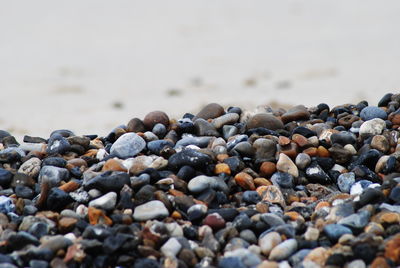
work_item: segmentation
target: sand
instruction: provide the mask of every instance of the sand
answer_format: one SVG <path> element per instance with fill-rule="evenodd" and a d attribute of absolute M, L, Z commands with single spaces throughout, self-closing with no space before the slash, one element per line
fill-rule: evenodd
<path fill-rule="evenodd" d="M 387 92 L 396 92 L 400 85 L 400 68 L 399 1 L 309 1 L 231 1 L 119 1 L 79 0 L 59 1 L 43 0 L 39 1 L 2 1 L 0 12 L 0 129 L 7 129 L 20 138 L 25 134 L 46 137 L 55 129 L 68 128 L 81 135 L 94 133 L 105 135 L 114 127 L 126 123 L 133 117 L 141 117 L 153 110 L 164 110 L 173 117 L 179 117 L 186 111 L 197 112 L 202 105 L 211 102 L 218 102 L 226 106 L 237 105 L 249 108 L 266 104 L 283 105 L 304 104 L 309 106 L 324 102 L 333 105 L 365 99 L 374 104 Z"/>

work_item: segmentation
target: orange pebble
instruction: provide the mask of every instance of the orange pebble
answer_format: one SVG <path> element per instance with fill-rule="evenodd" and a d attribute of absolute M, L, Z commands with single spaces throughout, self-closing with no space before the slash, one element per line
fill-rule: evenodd
<path fill-rule="evenodd" d="M 229 165 L 228 165 L 224 163 L 220 163 L 216 165 L 215 168 L 214 172 L 215 174 L 219 174 L 223 173 L 229 175 L 231 174 L 231 171 Z"/>
<path fill-rule="evenodd" d="M 276 172 L 276 164 L 272 162 L 263 162 L 260 167 L 259 172 L 261 176 L 269 177 L 273 175 L 272 174 Z"/>
<path fill-rule="evenodd" d="M 329 151 L 324 147 L 323 146 L 319 146 L 317 149 L 317 153 L 319 157 L 329 157 L 330 155 Z"/>
<path fill-rule="evenodd" d="M 239 172 L 235 177 L 235 182 L 241 187 L 246 190 L 255 190 L 255 186 L 253 180 L 253 178 L 248 174 L 244 172 Z"/>

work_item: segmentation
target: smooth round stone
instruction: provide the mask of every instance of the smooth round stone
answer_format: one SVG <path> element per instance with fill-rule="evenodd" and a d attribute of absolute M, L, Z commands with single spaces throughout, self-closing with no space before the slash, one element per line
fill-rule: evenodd
<path fill-rule="evenodd" d="M 63 154 L 70 150 L 71 146 L 67 139 L 65 138 L 60 134 L 56 134 L 58 133 L 51 135 L 51 136 L 48 141 L 47 148 L 47 153 L 51 155 L 52 154 Z"/>
<path fill-rule="evenodd" d="M 279 172 L 277 172 L 272 175 L 271 180 L 273 184 L 278 186 L 282 188 L 293 188 L 293 177 L 291 174 L 287 173 Z"/>
<path fill-rule="evenodd" d="M 302 249 L 300 250 L 291 256 L 289 260 L 291 264 L 295 267 L 301 263 L 304 259 L 311 251 L 311 249 Z"/>
<path fill-rule="evenodd" d="M 269 233 L 268 233 L 259 239 L 258 245 L 260 246 L 261 250 L 261 251 L 265 256 L 269 256 L 274 247 L 275 247 L 282 242 L 282 239 L 279 233 L 275 232 L 271 232 Z"/>
<path fill-rule="evenodd" d="M 296 239 L 288 239 L 278 245 L 272 249 L 269 256 L 269 260 L 278 261 L 284 260 L 291 256 L 297 249 L 298 244 L 297 243 Z"/>
<path fill-rule="evenodd" d="M 125 133 L 117 139 L 111 147 L 110 152 L 112 154 L 117 156 L 117 157 L 125 159 L 126 158 L 132 157 L 136 155 L 144 149 L 146 145 L 146 143 L 143 138 L 138 135 L 135 133 Z"/>
<path fill-rule="evenodd" d="M 145 127 L 143 121 L 138 118 L 133 118 L 128 122 L 126 130 L 128 131 L 126 132 L 145 132 Z"/>
<path fill-rule="evenodd" d="M 22 185 L 17 185 L 15 188 L 15 193 L 19 198 L 32 199 L 34 195 L 34 191 L 30 188 Z"/>
<path fill-rule="evenodd" d="M 382 203 L 386 198 L 386 197 L 379 189 L 375 189 L 369 187 L 365 189 L 360 196 L 359 203 L 360 206 L 365 206 L 363 205 L 371 204 Z"/>
<path fill-rule="evenodd" d="M 114 192 L 110 192 L 96 199 L 89 202 L 89 206 L 92 207 L 94 207 L 106 210 L 110 210 L 114 209 L 117 201 L 117 194 Z"/>
<path fill-rule="evenodd" d="M 168 115 L 164 112 L 160 111 L 154 111 L 149 113 L 145 116 L 145 117 L 143 121 L 145 127 L 149 130 L 153 129 L 154 126 L 159 123 L 165 125 L 163 126 L 168 127 L 169 125 L 169 119 Z"/>
<path fill-rule="evenodd" d="M 239 120 L 239 114 L 235 113 L 228 113 L 224 115 L 223 115 L 212 120 L 212 125 L 217 129 L 219 129 L 225 125 L 231 125 L 235 123 Z"/>
<path fill-rule="evenodd" d="M 154 134 L 160 138 L 164 137 L 167 132 L 167 128 L 165 127 L 166 126 L 160 123 L 158 123 L 153 127 L 152 131 Z"/>
<path fill-rule="evenodd" d="M 161 201 L 155 200 L 146 203 L 135 208 L 133 216 L 136 221 L 145 221 L 153 219 L 164 218 L 168 216 L 169 212 L 165 206 Z"/>
<path fill-rule="evenodd" d="M 201 118 L 206 120 L 211 119 L 213 119 L 221 116 L 225 113 L 224 108 L 220 105 L 216 103 L 211 103 L 209 104 L 208 104 L 200 110 L 198 114 L 193 118 L 193 122 L 194 121 L 198 118 Z"/>
<path fill-rule="evenodd" d="M 240 232 L 240 237 L 246 241 L 251 244 L 257 244 L 257 238 L 253 231 L 252 231 L 249 229 L 245 229 Z"/>
<path fill-rule="evenodd" d="M 168 159 L 168 163 L 171 168 L 176 170 L 183 166 L 190 166 L 196 169 L 200 167 L 200 169 L 205 167 L 213 162 L 210 156 L 204 154 L 192 149 L 185 149 L 180 152 L 174 154 Z"/>
<path fill-rule="evenodd" d="M 187 211 L 188 217 L 190 221 L 192 221 L 197 220 L 202 218 L 207 214 L 207 210 L 208 210 L 207 206 L 200 204 L 194 204 L 196 205 L 192 205 Z"/>
<path fill-rule="evenodd" d="M 240 247 L 230 251 L 228 251 L 224 253 L 225 258 L 230 257 L 238 257 L 246 267 L 257 267 L 261 262 L 261 260 L 259 256 L 248 249 L 246 248 Z M 238 240 L 240 239 L 235 239 L 235 238 L 230 241 L 230 244 L 232 240 L 240 241 Z"/>
<path fill-rule="evenodd" d="M 24 246 L 29 245 L 39 245 L 40 243 L 36 237 L 27 232 L 23 231 L 19 231 L 18 233 L 14 234 L 11 235 L 8 239 L 8 243 L 13 249 L 14 250 L 18 250 L 23 248 Z"/>
<path fill-rule="evenodd" d="M 285 128 L 281 120 L 274 116 L 266 113 L 260 113 L 253 116 L 248 120 L 247 125 L 247 129 L 259 128 L 260 127 L 265 128 L 271 130 L 276 130 Z"/>
<path fill-rule="evenodd" d="M 387 119 L 387 115 L 385 111 L 381 108 L 374 106 L 370 106 L 363 108 L 360 114 L 361 118 L 365 121 L 370 120 L 375 118 L 379 118 L 384 120 Z"/>
<path fill-rule="evenodd" d="M 182 247 L 182 246 L 176 238 L 172 237 L 168 239 L 168 240 L 160 249 L 161 252 L 167 257 L 174 257 L 178 254 Z"/>
<path fill-rule="evenodd" d="M 380 135 L 384 129 L 385 129 L 386 125 L 385 121 L 379 118 L 374 118 L 376 119 L 373 119 L 366 121 L 360 126 L 359 133 L 360 136 L 375 135 Z"/>
<path fill-rule="evenodd" d="M 247 229 L 251 227 L 252 226 L 252 222 L 248 215 L 242 213 L 238 215 L 234 218 L 232 224 L 236 229 L 240 231 L 241 230 Z M 229 220 L 227 216 L 226 218 L 223 214 L 224 219 Z"/>
<path fill-rule="evenodd" d="M 350 173 L 345 173 L 340 175 L 337 180 L 337 184 L 341 192 L 349 193 L 352 186 L 355 182 L 355 174 L 352 172 L 348 172 Z"/>
<path fill-rule="evenodd" d="M 284 225 L 285 223 L 282 218 L 277 215 L 273 213 L 262 213 L 260 217 L 263 222 L 264 222 L 271 227 L 275 226 Z"/>
<path fill-rule="evenodd" d="M 323 229 L 323 230 L 326 235 L 331 241 L 335 243 L 342 235 L 347 234 L 353 234 L 350 228 L 340 224 L 327 224 Z"/>
<path fill-rule="evenodd" d="M 212 213 L 208 215 L 207 215 L 203 221 L 203 224 L 206 225 L 210 226 L 212 229 L 217 230 L 221 229 L 225 227 L 225 220 L 217 213 Z"/>
<path fill-rule="evenodd" d="M 211 177 L 203 175 L 200 175 L 190 180 L 188 184 L 188 188 L 191 192 L 198 193 L 210 188 L 214 189 L 218 189 L 223 191 L 227 191 L 229 189 L 224 181 L 217 177 Z"/>
<path fill-rule="evenodd" d="M 277 170 L 282 172 L 287 173 L 293 176 L 294 177 L 298 177 L 299 175 L 298 169 L 296 165 L 293 162 L 286 154 L 280 153 L 279 158 L 276 165 Z"/>
<path fill-rule="evenodd" d="M 311 162 L 311 157 L 307 154 L 303 153 L 299 153 L 296 157 L 295 162 L 296 166 L 300 169 L 304 170 Z"/>
<path fill-rule="evenodd" d="M 237 152 L 242 156 L 252 157 L 254 154 L 254 150 L 252 146 L 249 142 L 245 141 L 238 143 L 232 150 L 236 151 Z"/>
<path fill-rule="evenodd" d="M 0 186 L 4 188 L 5 188 L 9 186 L 12 180 L 13 176 L 13 174 L 9 171 L 2 168 L 0 168 Z"/>
<path fill-rule="evenodd" d="M 304 238 L 308 241 L 314 241 L 318 240 L 320 233 L 318 229 L 313 227 L 308 227 L 304 235 Z"/>
<path fill-rule="evenodd" d="M 43 182 L 47 182 L 48 183 L 50 187 L 54 187 L 58 186 L 62 182 L 60 181 L 66 180 L 69 176 L 69 171 L 66 169 L 53 166 L 43 166 L 40 171 L 38 179 L 39 185 Z"/>
<path fill-rule="evenodd" d="M 398 186 L 397 186 L 393 188 L 390 193 L 389 198 L 392 201 L 396 204 L 399 204 L 400 202 L 400 187 Z"/>
<path fill-rule="evenodd" d="M 224 139 L 228 140 L 231 137 L 237 134 L 238 134 L 239 131 L 238 128 L 232 125 L 224 125 L 222 128 L 222 132 Z"/>
<path fill-rule="evenodd" d="M 244 202 L 251 204 L 255 204 L 261 201 L 261 197 L 259 195 L 257 191 L 245 191 L 242 197 Z"/>
<path fill-rule="evenodd" d="M 285 124 L 292 121 L 303 120 L 307 120 L 310 118 L 310 114 L 306 107 L 303 105 L 298 105 L 291 108 L 280 117 Z"/>
<path fill-rule="evenodd" d="M 371 141 L 371 148 L 379 150 L 379 151 L 384 153 L 388 151 L 390 149 L 390 145 L 388 140 L 387 140 L 385 136 L 381 135 L 377 135 L 373 137 Z"/>

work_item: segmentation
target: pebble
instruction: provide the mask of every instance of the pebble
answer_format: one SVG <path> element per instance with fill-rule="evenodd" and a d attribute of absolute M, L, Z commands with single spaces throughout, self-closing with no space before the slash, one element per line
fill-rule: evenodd
<path fill-rule="evenodd" d="M 362 120 L 366 121 L 369 120 L 377 118 L 383 119 L 383 120 L 387 119 L 387 115 L 385 111 L 381 108 L 374 106 L 368 106 L 361 110 L 360 117 L 361 115 Z"/>
<path fill-rule="evenodd" d="M 12 180 L 13 176 L 13 174 L 9 171 L 2 168 L 0 168 L 0 186 L 4 188 L 8 187 Z"/>
<path fill-rule="evenodd" d="M 297 121 L 306 120 L 310 118 L 310 114 L 307 109 L 304 105 L 298 105 L 291 108 L 285 113 L 280 117 L 285 124 L 292 121 Z"/>
<path fill-rule="evenodd" d="M 296 165 L 299 169 L 303 170 L 307 167 L 308 167 L 311 162 L 311 157 L 307 154 L 303 153 L 299 153 L 296 157 L 295 162 Z"/>
<path fill-rule="evenodd" d="M 351 229 L 340 224 L 329 224 L 324 227 L 324 232 L 327 236 L 332 242 L 336 242 L 342 235 L 347 234 L 352 234 L 352 233 Z"/>
<path fill-rule="evenodd" d="M 277 162 L 276 167 L 278 171 L 287 173 L 293 176 L 294 177 L 298 177 L 299 175 L 298 168 L 288 156 L 282 153 L 280 153 L 279 158 Z"/>
<path fill-rule="evenodd" d="M 340 190 L 341 191 L 345 193 L 349 193 L 351 188 L 355 182 L 355 175 L 353 172 L 349 172 L 349 173 L 340 174 L 337 180 L 337 184 Z"/>
<path fill-rule="evenodd" d="M 253 116 L 248 120 L 247 125 L 247 129 L 260 128 L 265 128 L 270 130 L 274 130 L 281 129 L 284 127 L 282 121 L 275 117 L 275 116 L 265 113 L 261 113 Z"/>
<path fill-rule="evenodd" d="M 195 119 L 200 118 L 207 120 L 209 119 L 213 119 L 221 116 L 225 113 L 224 108 L 220 105 L 216 103 L 210 103 L 202 108 L 194 118 L 193 122 Z"/>
<path fill-rule="evenodd" d="M 145 221 L 153 219 L 162 218 L 168 217 L 169 213 L 169 212 L 165 206 L 161 201 L 155 200 L 146 203 L 135 208 L 133 216 L 135 220 L 140 221 Z"/>
<path fill-rule="evenodd" d="M 279 261 L 284 260 L 290 257 L 297 249 L 297 243 L 296 239 L 289 239 L 284 241 L 272 249 L 272 250 L 269 255 L 269 260 L 275 261 Z"/>
<path fill-rule="evenodd" d="M 276 232 L 272 232 L 268 233 L 259 239 L 259 243 L 258 243 L 261 249 L 261 251 L 265 256 L 269 256 L 271 252 L 276 246 L 282 242 L 281 236 Z"/>
<path fill-rule="evenodd" d="M 143 138 L 138 135 L 135 133 L 126 133 L 119 137 L 112 145 L 110 149 L 110 153 L 118 157 L 123 159 L 135 156 L 136 155 L 140 152 L 146 147 L 146 143 Z"/>
<path fill-rule="evenodd" d="M 168 115 L 164 112 L 160 111 L 155 111 L 148 113 L 144 118 L 143 123 L 146 129 L 151 130 L 155 125 L 160 124 L 165 125 L 163 126 L 168 127 L 169 125 L 169 119 Z"/>
<path fill-rule="evenodd" d="M 160 248 L 161 252 L 167 257 L 174 257 L 178 254 L 182 247 L 182 246 L 176 238 L 172 237 L 173 238 L 169 238 L 167 242 Z"/>
<path fill-rule="evenodd" d="M 375 118 L 364 122 L 360 127 L 359 132 L 360 136 L 375 135 L 380 135 L 385 127 L 386 125 L 385 121 L 379 118 Z"/>
<path fill-rule="evenodd" d="M 110 192 L 100 197 L 89 202 L 89 206 L 98 208 L 106 210 L 110 210 L 114 209 L 117 201 L 117 193 L 113 192 Z"/>

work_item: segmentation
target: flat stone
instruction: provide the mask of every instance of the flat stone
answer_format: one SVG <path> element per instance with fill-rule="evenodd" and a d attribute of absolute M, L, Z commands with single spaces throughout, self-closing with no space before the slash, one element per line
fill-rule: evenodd
<path fill-rule="evenodd" d="M 248 120 L 247 125 L 247 129 L 250 129 L 262 127 L 271 130 L 275 130 L 282 129 L 284 126 L 281 120 L 274 116 L 266 113 L 261 113 L 253 116 Z"/>
<path fill-rule="evenodd" d="M 145 221 L 153 219 L 164 218 L 168 216 L 169 212 L 165 206 L 161 201 L 155 200 L 146 203 L 135 208 L 133 216 L 135 220 L 140 221 Z"/>
<path fill-rule="evenodd" d="M 298 177 L 299 175 L 298 168 L 288 156 L 280 152 L 278 161 L 276 165 L 277 170 L 283 172 L 288 173 L 294 177 Z"/>
<path fill-rule="evenodd" d="M 360 114 L 361 118 L 365 121 L 370 120 L 375 118 L 379 118 L 384 120 L 387 119 L 387 115 L 385 111 L 381 108 L 374 106 L 370 106 L 363 108 Z"/>
<path fill-rule="evenodd" d="M 117 201 L 117 194 L 114 192 L 110 192 L 100 197 L 89 202 L 89 206 L 90 206 L 106 210 L 110 210 L 114 209 Z"/>
<path fill-rule="evenodd" d="M 310 114 L 307 109 L 304 105 L 298 105 L 291 108 L 285 113 L 281 117 L 284 124 L 285 122 L 285 124 L 292 121 L 305 120 L 306 120 L 310 118 Z"/>

